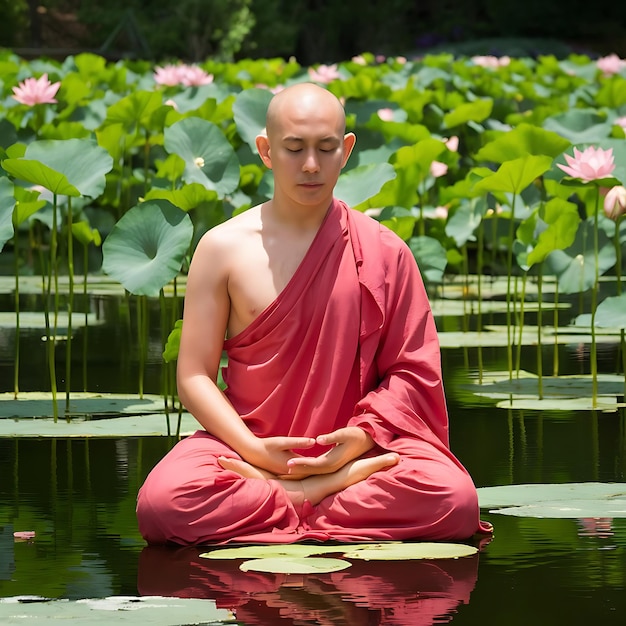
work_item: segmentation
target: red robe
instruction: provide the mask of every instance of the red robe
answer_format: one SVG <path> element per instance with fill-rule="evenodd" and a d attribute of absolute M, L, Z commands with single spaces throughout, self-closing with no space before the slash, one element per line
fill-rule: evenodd
<path fill-rule="evenodd" d="M 335 200 L 300 266 L 284 290 L 245 330 L 224 342 L 229 361 L 224 373 L 226 394 L 251 431 L 261 437 L 282 435 L 315 437 L 347 425 L 363 427 L 378 445 L 371 453 L 387 450 L 399 453 L 402 461 L 314 505 L 294 506 L 278 481 L 244 478 L 220 467 L 217 457 L 238 455 L 203 430 L 179 442 L 150 473 L 139 493 L 137 511 L 140 530 L 148 543 L 198 544 L 212 542 L 291 542 L 305 539 L 351 541 L 403 539 L 447 540 L 468 538 L 481 529 L 476 490 L 470 476 L 449 449 L 447 411 L 441 374 L 439 342 L 430 307 L 414 257 L 404 242 L 381 224 Z M 322 447 L 304 452 L 309 455 L 322 453 Z"/>

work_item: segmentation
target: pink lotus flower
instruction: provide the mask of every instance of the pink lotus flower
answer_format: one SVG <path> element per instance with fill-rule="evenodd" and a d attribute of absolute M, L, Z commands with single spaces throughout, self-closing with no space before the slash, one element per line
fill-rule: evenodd
<path fill-rule="evenodd" d="M 437 161 L 433 161 L 430 166 L 430 173 L 433 177 L 437 178 L 445 175 L 448 171 L 448 166 L 444 163 Z"/>
<path fill-rule="evenodd" d="M 367 65 L 367 61 L 363 55 L 357 55 L 352 57 L 352 61 L 357 64 L 363 66 Z"/>
<path fill-rule="evenodd" d="M 444 138 L 443 140 L 447 148 L 452 152 L 458 152 L 459 140 L 458 136 L 453 136 L 449 138 Z"/>
<path fill-rule="evenodd" d="M 604 211 L 607 217 L 615 221 L 616 221 L 622 216 L 626 214 L 626 187 L 619 185 L 611 188 L 606 195 L 604 201 Z"/>
<path fill-rule="evenodd" d="M 570 176 L 581 180 L 585 183 L 609 177 L 614 170 L 615 166 L 612 149 L 604 150 L 600 148 L 588 147 L 582 153 L 574 147 L 574 157 L 566 154 L 564 156 L 568 165 L 557 164 L 558 167 Z"/>
<path fill-rule="evenodd" d="M 476 65 L 483 67 L 492 69 L 496 69 L 500 67 L 504 67 L 509 65 L 511 61 L 510 57 L 506 56 L 500 57 L 501 58 L 491 55 L 479 55 L 472 57 L 471 61 Z"/>
<path fill-rule="evenodd" d="M 318 69 L 310 68 L 308 70 L 310 79 L 315 82 L 327 84 L 340 77 L 340 74 L 337 69 L 337 64 L 327 65 L 321 65 L 316 68 Z"/>
<path fill-rule="evenodd" d="M 381 120 L 386 121 L 393 121 L 394 117 L 393 116 L 393 110 L 390 108 L 382 108 L 377 111 L 378 116 Z"/>
<path fill-rule="evenodd" d="M 180 85 L 187 86 L 199 86 L 209 84 L 213 82 L 213 75 L 209 74 L 198 66 L 192 65 L 180 64 L 176 65 L 172 64 L 168 64 L 160 67 L 156 66 L 153 76 L 155 81 L 158 85 L 171 86 L 176 86 Z"/>
<path fill-rule="evenodd" d="M 183 65 L 180 70 L 181 76 L 181 83 L 185 86 L 198 86 L 210 84 L 213 82 L 214 76 L 208 73 L 198 66 L 192 65 L 194 66 Z"/>
<path fill-rule="evenodd" d="M 622 60 L 617 54 L 613 54 L 599 58 L 596 62 L 597 67 L 602 72 L 604 76 L 611 76 L 620 72 L 626 65 L 626 61 Z"/>
<path fill-rule="evenodd" d="M 434 217 L 437 219 L 447 219 L 448 215 L 449 212 L 447 207 L 445 206 L 437 206 L 434 211 Z"/>
<path fill-rule="evenodd" d="M 29 106 L 33 106 L 37 104 L 56 103 L 55 96 L 60 86 L 61 82 L 51 83 L 46 72 L 39 79 L 31 78 L 27 78 L 16 87 L 13 87 L 13 98 L 22 104 Z"/>

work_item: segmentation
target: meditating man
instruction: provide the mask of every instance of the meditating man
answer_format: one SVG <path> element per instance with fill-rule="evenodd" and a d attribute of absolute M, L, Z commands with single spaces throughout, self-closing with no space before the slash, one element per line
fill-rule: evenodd
<path fill-rule="evenodd" d="M 449 450 L 448 423 L 436 329 L 417 265 L 407 245 L 383 225 L 334 198 L 334 187 L 355 143 L 355 135 L 346 132 L 343 106 L 328 90 L 307 82 L 289 87 L 273 97 L 267 111 L 266 132 L 256 139 L 261 161 L 274 172 L 274 197 L 208 231 L 197 245 L 189 271 L 177 373 L 179 398 L 202 428 L 176 445 L 152 470 L 138 494 L 137 514 L 141 533 L 149 543 L 202 544 L 212 542 L 292 542 L 305 539 L 351 541 L 407 539 L 442 540 L 465 539 L 486 528 L 480 523 L 476 489 L 467 471 Z M 224 373 L 225 391 L 216 386 L 222 351 L 229 357 Z"/>

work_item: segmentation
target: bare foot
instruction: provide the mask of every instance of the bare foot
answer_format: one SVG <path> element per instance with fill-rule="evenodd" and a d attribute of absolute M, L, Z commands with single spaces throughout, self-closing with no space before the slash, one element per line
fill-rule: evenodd
<path fill-rule="evenodd" d="M 232 458 L 220 456 L 218 458 L 218 462 L 223 469 L 232 471 L 245 478 L 255 478 L 267 480 L 274 478 L 277 478 L 272 473 L 252 465 L 241 459 Z"/>
<path fill-rule="evenodd" d="M 394 453 L 387 453 L 379 456 L 357 459 L 347 464 L 334 473 L 311 476 L 301 481 L 303 486 L 305 498 L 314 506 L 326 497 L 334 493 L 341 491 L 354 484 L 364 480 L 377 471 L 396 465 L 400 459 L 399 455 Z"/>

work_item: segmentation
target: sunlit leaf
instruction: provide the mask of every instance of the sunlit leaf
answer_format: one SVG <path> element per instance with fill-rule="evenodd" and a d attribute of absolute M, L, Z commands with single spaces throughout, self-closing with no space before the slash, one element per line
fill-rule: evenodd
<path fill-rule="evenodd" d="M 591 483 L 539 484 L 525 484 L 478 488 L 479 507 L 488 509 L 493 513 L 525 517 L 568 518 L 603 517 L 626 518 L 626 483 Z"/>
<path fill-rule="evenodd" d="M 550 168 L 552 164 L 552 158 L 547 156 L 539 155 L 527 155 L 520 158 L 502 163 L 496 172 L 484 178 L 475 184 L 474 189 L 476 191 L 480 190 L 490 192 L 502 192 L 519 194 L 523 191 L 533 182 Z"/>
<path fill-rule="evenodd" d="M 404 560 L 427 559 L 441 559 L 467 557 L 475 554 L 479 551 L 473 546 L 457 543 L 413 542 L 409 543 L 405 542 L 400 544 L 386 545 L 382 544 L 362 547 L 346 552 L 344 556 L 350 559 L 373 560 Z"/>
<path fill-rule="evenodd" d="M 171 332 L 170 332 L 162 355 L 165 362 L 175 361 L 178 357 L 182 330 L 182 320 L 177 320 Z"/>
<path fill-rule="evenodd" d="M 227 194 L 235 190 L 239 183 L 240 176 L 239 161 L 231 145 L 217 125 L 203 119 L 191 117 L 177 122 L 164 131 L 164 146 L 167 151 L 179 155 L 185 162 L 185 169 L 182 178 L 189 183 L 199 183 L 221 195 Z"/>
<path fill-rule="evenodd" d="M 458 106 L 452 111 L 446 114 L 443 121 L 445 128 L 453 128 L 469 122 L 482 122 L 490 116 L 493 108 L 493 101 L 490 99 L 480 99 L 473 102 L 464 103 Z"/>
<path fill-rule="evenodd" d="M 14 233 L 12 216 L 16 201 L 13 192 L 14 186 L 8 178 L 4 177 L 0 177 L 0 253 L 6 242 L 12 238 Z"/>
<path fill-rule="evenodd" d="M 130 209 L 116 224 L 104 242 L 103 247 L 103 271 L 120 282 L 129 292 L 138 295 L 158 296 L 160 290 L 178 274 L 190 245 L 194 227 L 188 214 L 161 199 L 145 202 Z"/>
<path fill-rule="evenodd" d="M 491 161 L 497 163 L 501 163 L 523 157 L 528 154 L 535 155 L 547 155 L 554 158 L 563 152 L 570 146 L 570 142 L 558 134 L 530 124 L 522 124 L 509 131 L 504 133 L 480 149 L 475 157 L 477 161 Z"/>
<path fill-rule="evenodd" d="M 425 282 L 437 283 L 441 283 L 443 279 L 443 275 L 447 264 L 447 257 L 446 252 L 442 245 L 438 240 L 431 237 L 419 236 L 410 238 L 408 244 L 416 259 L 420 270 Z"/>
<path fill-rule="evenodd" d="M 242 139 L 246 142 L 255 155 L 257 152 L 255 141 L 257 136 L 265 129 L 266 114 L 269 103 L 273 96 L 272 92 L 266 89 L 255 88 L 245 90 L 238 94 L 233 105 L 233 115 L 237 130 Z"/>
<path fill-rule="evenodd" d="M 361 166 L 350 170 L 344 173 L 340 176 L 335 189 L 335 196 L 348 204 L 349 206 L 354 207 L 359 205 L 377 194 L 385 183 L 395 178 L 396 174 L 394 168 L 388 163 L 377 164 Z"/>

